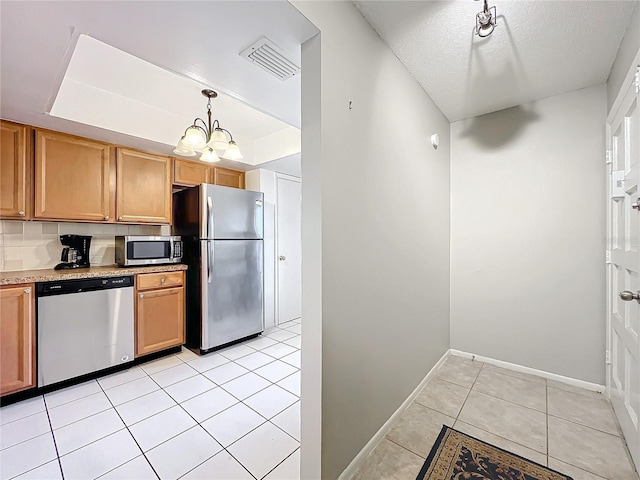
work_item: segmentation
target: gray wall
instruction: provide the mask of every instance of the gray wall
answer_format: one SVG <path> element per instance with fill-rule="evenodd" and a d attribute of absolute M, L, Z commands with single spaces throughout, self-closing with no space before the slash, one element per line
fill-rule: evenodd
<path fill-rule="evenodd" d="M 350 2 L 294 2 L 295 6 L 321 30 L 321 137 L 322 318 L 322 478 L 335 479 L 407 397 L 449 347 L 449 122 Z M 304 233 L 312 207 L 305 203 L 305 192 L 312 194 L 318 179 L 309 180 L 309 163 L 313 157 L 305 143 L 306 118 L 303 106 L 303 246 L 312 242 Z M 303 299 L 310 283 L 303 253 Z M 436 152 L 429 143 L 431 133 L 440 133 L 440 147 Z M 303 377 L 303 444 L 305 437 L 305 381 Z M 303 330 L 309 319 L 304 311 Z"/>
<path fill-rule="evenodd" d="M 640 48 L 640 1 L 636 0 L 636 6 L 628 27 L 618 52 L 617 57 L 613 65 L 607 84 L 608 110 L 610 109 L 621 86 L 631 66 L 634 59 Z"/>
<path fill-rule="evenodd" d="M 453 348 L 599 384 L 605 382 L 605 141 L 606 89 L 603 85 L 570 93 L 452 124 L 451 169 L 451 344 Z"/>

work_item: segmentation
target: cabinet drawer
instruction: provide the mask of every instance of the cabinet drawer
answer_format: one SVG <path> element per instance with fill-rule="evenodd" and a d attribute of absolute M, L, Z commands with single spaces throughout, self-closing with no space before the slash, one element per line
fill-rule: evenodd
<path fill-rule="evenodd" d="M 184 282 L 184 274 L 181 270 L 177 272 L 164 272 L 160 273 L 138 274 L 137 277 L 137 288 L 139 291 L 151 289 L 155 289 L 165 287 L 171 287 L 182 286 Z"/>

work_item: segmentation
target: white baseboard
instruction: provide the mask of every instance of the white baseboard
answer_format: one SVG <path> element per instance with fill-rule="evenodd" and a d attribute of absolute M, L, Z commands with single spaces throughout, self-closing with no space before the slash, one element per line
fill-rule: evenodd
<path fill-rule="evenodd" d="M 451 349 L 450 354 L 490 364 L 510 370 L 541 377 L 553 380 L 570 385 L 588 390 L 606 394 L 606 388 L 605 386 L 576 379 L 540 370 L 487 357 L 457 350 Z"/>
<path fill-rule="evenodd" d="M 387 433 L 395 422 L 417 396 L 450 354 L 450 350 L 447 350 L 434 366 L 427 374 L 414 390 L 400 406 L 382 426 L 350 463 L 341 474 L 337 480 L 349 480 L 356 472 L 360 464 L 375 448 L 384 438 Z"/>

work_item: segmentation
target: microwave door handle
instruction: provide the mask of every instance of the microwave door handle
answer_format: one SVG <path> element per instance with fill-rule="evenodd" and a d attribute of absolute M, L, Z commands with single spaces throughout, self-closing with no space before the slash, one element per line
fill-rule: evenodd
<path fill-rule="evenodd" d="M 170 241 L 169 239 L 170 249 L 169 258 L 170 262 L 174 257 L 175 243 L 173 239 L 171 239 Z"/>

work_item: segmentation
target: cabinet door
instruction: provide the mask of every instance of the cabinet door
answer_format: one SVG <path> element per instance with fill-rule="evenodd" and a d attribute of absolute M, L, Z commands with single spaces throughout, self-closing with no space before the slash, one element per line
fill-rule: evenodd
<path fill-rule="evenodd" d="M 244 179 L 245 175 L 244 172 L 227 169 L 219 167 L 215 167 L 214 180 L 214 184 L 224 186 L 233 187 L 237 188 L 244 189 Z"/>
<path fill-rule="evenodd" d="M 27 127 L 0 120 L 0 217 L 5 218 L 11 218 L 24 219 L 30 217 L 28 204 L 31 181 L 30 166 L 28 155 L 28 148 L 30 144 L 28 134 L 32 131 Z"/>
<path fill-rule="evenodd" d="M 121 222 L 164 224 L 170 223 L 171 217 L 171 159 L 168 157 L 119 148 L 117 152 L 116 174 L 117 182 L 117 219 Z"/>
<path fill-rule="evenodd" d="M 199 162 L 175 158 L 174 161 L 174 184 L 179 185 L 194 186 L 203 183 L 211 183 L 212 171 L 210 164 Z"/>
<path fill-rule="evenodd" d="M 30 388 L 35 386 L 35 326 L 34 303 L 34 284 L 32 284 L 0 289 L 0 395 L 11 393 Z"/>
<path fill-rule="evenodd" d="M 139 356 L 183 344 L 185 331 L 184 294 L 184 287 L 180 287 L 142 292 L 138 293 L 137 304 L 136 349 L 136 356 Z"/>
<path fill-rule="evenodd" d="M 114 206 L 111 193 L 113 185 L 113 167 L 111 147 L 107 144 L 87 139 L 49 131 L 36 130 L 35 182 L 35 218 L 92 221 L 112 221 Z"/>

